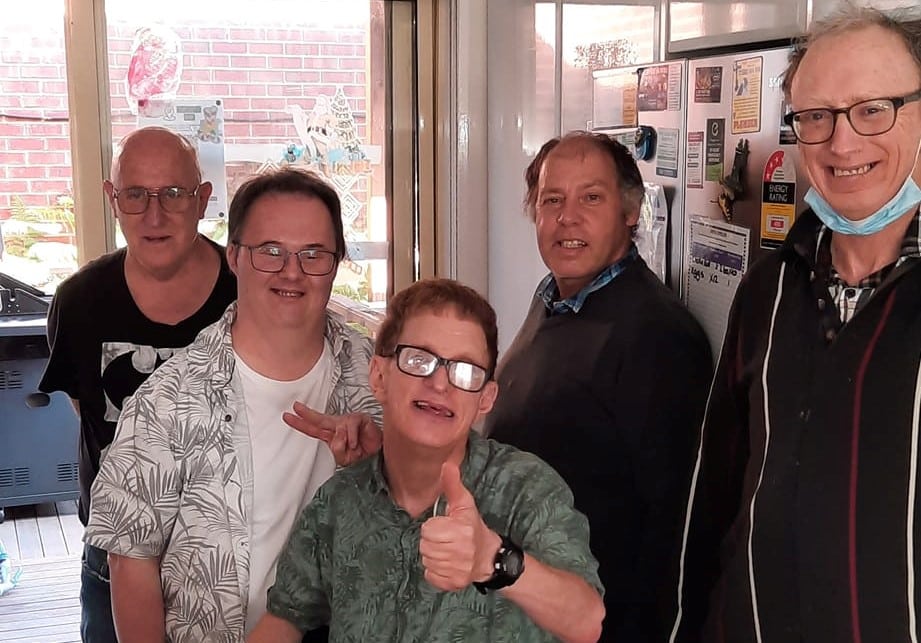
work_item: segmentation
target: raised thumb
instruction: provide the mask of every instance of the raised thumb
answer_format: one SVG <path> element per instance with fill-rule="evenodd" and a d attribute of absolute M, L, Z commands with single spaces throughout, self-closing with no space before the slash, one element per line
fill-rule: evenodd
<path fill-rule="evenodd" d="M 442 491 L 448 504 L 447 515 L 451 515 L 461 510 L 469 508 L 474 504 L 472 496 L 466 488 L 464 487 L 458 465 L 450 462 L 446 462 L 442 464 L 441 477 Z"/>

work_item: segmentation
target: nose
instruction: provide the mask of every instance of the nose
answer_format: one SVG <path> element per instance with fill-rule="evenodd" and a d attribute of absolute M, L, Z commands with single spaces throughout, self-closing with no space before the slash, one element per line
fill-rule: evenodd
<path fill-rule="evenodd" d="M 156 227 L 162 224 L 166 220 L 166 215 L 161 206 L 158 196 L 152 195 L 148 195 L 148 202 L 147 207 L 143 214 L 145 219 L 148 224 Z"/>
<path fill-rule="evenodd" d="M 556 218 L 557 223 L 561 225 L 570 225 L 576 222 L 578 215 L 578 202 L 575 200 L 567 199 L 561 206 Z"/>
<path fill-rule="evenodd" d="M 426 380 L 436 391 L 445 391 L 450 383 L 448 378 L 446 365 L 442 364 L 439 364 L 431 375 L 426 378 Z"/>
<path fill-rule="evenodd" d="M 864 137 L 856 132 L 850 122 L 845 113 L 838 113 L 834 115 L 835 120 L 833 133 L 831 138 L 828 142 L 830 150 L 837 154 L 846 154 L 855 151 L 860 145 Z"/>
<path fill-rule="evenodd" d="M 289 253 L 285 258 L 284 266 L 281 272 L 285 277 L 292 279 L 297 279 L 304 275 L 304 274 L 300 266 L 298 256 L 294 253 Z"/>

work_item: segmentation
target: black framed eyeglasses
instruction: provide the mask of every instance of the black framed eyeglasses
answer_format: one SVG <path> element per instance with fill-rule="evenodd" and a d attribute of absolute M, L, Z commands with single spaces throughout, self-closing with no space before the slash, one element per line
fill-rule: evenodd
<path fill-rule="evenodd" d="M 309 248 L 296 251 L 290 251 L 276 244 L 269 243 L 258 245 L 250 245 L 234 242 L 238 246 L 248 249 L 250 255 L 252 267 L 259 271 L 269 273 L 278 273 L 285 269 L 289 255 L 295 255 L 301 271 L 307 276 L 325 276 L 332 272 L 336 265 L 337 261 L 336 253 L 318 248 Z"/>
<path fill-rule="evenodd" d="M 462 360 L 454 360 L 441 357 L 423 348 L 405 344 L 398 344 L 392 353 L 384 357 L 395 357 L 397 366 L 401 372 L 411 376 L 423 378 L 432 376 L 440 365 L 446 368 L 448 380 L 453 386 L 468 392 L 480 392 L 489 380 L 489 373 L 486 369 L 476 364 Z"/>
<path fill-rule="evenodd" d="M 883 134 L 891 130 L 896 121 L 898 110 L 908 103 L 921 100 L 921 90 L 900 97 L 881 98 L 862 101 L 848 107 L 835 109 L 825 108 L 808 109 L 791 112 L 784 116 L 784 122 L 792 128 L 798 140 L 805 144 L 818 144 L 826 142 L 833 137 L 839 114 L 844 114 L 855 132 L 863 136 L 873 136 Z"/>
<path fill-rule="evenodd" d="M 186 211 L 197 196 L 201 185 L 191 190 L 178 186 L 167 186 L 154 190 L 139 186 L 132 186 L 120 189 L 113 189 L 113 196 L 121 212 L 125 214 L 141 214 L 147 211 L 150 197 L 157 197 L 161 209 L 169 213 L 181 213 Z"/>

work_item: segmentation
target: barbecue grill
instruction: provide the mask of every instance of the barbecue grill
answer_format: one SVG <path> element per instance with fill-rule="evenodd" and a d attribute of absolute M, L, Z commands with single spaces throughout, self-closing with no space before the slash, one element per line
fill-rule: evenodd
<path fill-rule="evenodd" d="M 5 518 L 5 507 L 71 500 L 78 497 L 78 466 L 77 462 L 79 422 L 67 397 L 64 393 L 46 394 L 37 390 L 49 354 L 46 336 L 46 322 L 50 299 L 41 291 L 0 272 L 0 523 Z"/>

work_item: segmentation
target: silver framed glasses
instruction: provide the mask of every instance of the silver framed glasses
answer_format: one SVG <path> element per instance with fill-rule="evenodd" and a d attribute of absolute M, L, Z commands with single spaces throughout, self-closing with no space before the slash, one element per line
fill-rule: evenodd
<path fill-rule="evenodd" d="M 143 214 L 148 209 L 150 197 L 157 197 L 161 210 L 170 213 L 181 213 L 186 211 L 197 196 L 201 185 L 191 190 L 178 186 L 167 186 L 154 190 L 139 186 L 132 186 L 120 189 L 113 189 L 113 196 L 121 212 L 125 214 Z"/>
<path fill-rule="evenodd" d="M 839 114 L 844 114 L 855 132 L 863 136 L 873 136 L 883 134 L 891 130 L 896 121 L 898 110 L 908 103 L 921 100 L 921 90 L 899 97 L 881 98 L 862 101 L 848 107 L 835 109 L 827 108 L 808 109 L 791 112 L 784 116 L 784 122 L 792 128 L 798 140 L 806 145 L 825 143 L 833 137 Z"/>
<path fill-rule="evenodd" d="M 487 369 L 471 362 L 443 358 L 423 348 L 405 344 L 398 344 L 392 354 L 384 357 L 395 357 L 397 366 L 401 372 L 411 376 L 423 378 L 432 376 L 439 366 L 445 366 L 448 380 L 453 386 L 468 392 L 480 392 L 488 382 L 489 376 Z"/>
<path fill-rule="evenodd" d="M 290 255 L 295 255 L 301 271 L 307 276 L 325 276 L 332 272 L 337 262 L 336 253 L 318 248 L 309 248 L 298 251 L 290 251 L 276 244 L 268 243 L 257 245 L 250 245 L 234 242 L 238 246 L 248 249 L 252 267 L 259 271 L 269 273 L 278 273 L 284 270 Z"/>

